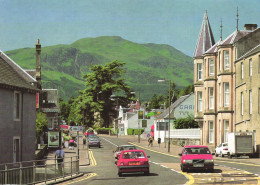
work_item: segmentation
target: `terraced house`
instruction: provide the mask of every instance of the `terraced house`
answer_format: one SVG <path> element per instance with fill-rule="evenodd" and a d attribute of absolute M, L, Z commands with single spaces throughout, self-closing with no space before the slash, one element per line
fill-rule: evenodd
<path fill-rule="evenodd" d="M 252 131 L 254 130 L 260 134 L 260 130 L 252 127 L 247 129 L 241 127 L 239 123 L 245 121 L 245 117 L 241 118 L 236 116 L 239 112 L 238 107 L 241 107 L 240 102 L 236 101 L 239 99 L 237 92 L 242 83 L 241 79 L 241 75 L 237 75 L 242 70 L 235 64 L 238 63 L 251 52 L 255 53 L 253 48 L 260 44 L 257 25 L 253 24 L 249 24 L 245 25 L 244 30 L 238 30 L 238 28 L 226 38 L 222 39 L 221 33 L 219 41 L 215 42 L 207 14 L 207 12 L 205 12 L 202 24 L 194 54 L 194 75 L 195 97 L 195 119 L 199 124 L 202 130 L 201 139 L 201 144 L 208 145 L 213 148 L 220 143 L 227 141 L 227 136 L 228 132 L 240 131 Z M 257 100 L 259 96 L 258 91 L 254 90 L 252 94 Z M 259 119 L 259 115 L 257 112 L 255 120 Z M 255 76 L 254 78 L 259 81 L 259 76 Z M 259 137 L 257 141 L 259 145 L 260 143 Z M 250 83 L 254 82 L 252 77 Z M 257 62 L 253 62 L 258 66 Z M 238 121 L 235 119 L 242 119 Z"/>
<path fill-rule="evenodd" d="M 0 146 L 0 163 L 11 163 L 23 161 L 29 161 L 35 159 L 35 137 L 36 105 L 36 94 L 39 90 L 37 87 L 37 81 L 33 78 L 19 66 L 6 55 L 0 51 L 0 141 L 1 139 Z"/>

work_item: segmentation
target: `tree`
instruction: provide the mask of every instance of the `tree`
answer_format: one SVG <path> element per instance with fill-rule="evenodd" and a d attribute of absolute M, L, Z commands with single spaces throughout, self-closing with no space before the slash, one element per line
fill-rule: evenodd
<path fill-rule="evenodd" d="M 195 128 L 199 128 L 199 125 L 198 124 L 191 115 L 187 115 L 189 116 L 185 118 L 176 119 L 175 123 L 175 127 L 176 129 L 180 129 Z"/>
<path fill-rule="evenodd" d="M 44 133 L 44 132 L 48 130 L 48 123 L 46 115 L 44 113 L 37 111 L 36 116 L 36 139 L 38 144 L 40 140 L 40 135 L 41 137 Z"/>
<path fill-rule="evenodd" d="M 116 116 L 116 112 L 115 108 L 116 104 L 125 106 L 133 96 L 130 91 L 130 88 L 126 85 L 122 76 L 126 71 L 121 67 L 125 64 L 117 61 L 113 61 L 104 65 L 95 65 L 90 68 L 91 72 L 85 75 L 84 78 L 86 81 L 85 85 L 86 87 L 84 90 L 80 91 L 80 95 L 77 97 L 72 105 L 72 108 L 70 114 L 69 119 L 77 121 L 83 124 L 83 125 L 92 126 L 97 119 L 103 122 L 103 126 L 108 127 L 111 122 L 111 118 Z M 116 95 L 116 101 L 113 102 L 111 99 L 111 94 Z M 99 112 L 100 117 L 94 116 Z"/>

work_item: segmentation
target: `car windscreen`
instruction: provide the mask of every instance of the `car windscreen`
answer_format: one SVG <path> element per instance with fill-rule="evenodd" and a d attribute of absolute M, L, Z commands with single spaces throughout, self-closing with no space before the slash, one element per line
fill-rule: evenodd
<path fill-rule="evenodd" d="M 224 146 L 222 147 L 225 147 L 229 145 L 226 143 L 222 145 Z"/>
<path fill-rule="evenodd" d="M 202 147 L 195 147 L 193 148 L 186 148 L 184 151 L 184 155 L 191 154 L 210 154 L 210 152 L 208 148 Z"/>
<path fill-rule="evenodd" d="M 141 158 L 145 158 L 145 156 L 143 152 L 139 151 L 137 152 L 124 152 L 122 158 L 125 159 L 132 159 Z"/>

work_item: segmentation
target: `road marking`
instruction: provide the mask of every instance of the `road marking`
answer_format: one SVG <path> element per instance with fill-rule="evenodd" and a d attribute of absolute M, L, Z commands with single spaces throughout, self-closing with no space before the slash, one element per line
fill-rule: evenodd
<path fill-rule="evenodd" d="M 63 183 L 61 184 L 67 185 L 72 184 L 83 181 L 84 180 L 86 180 L 93 177 L 97 175 L 96 173 L 90 173 L 86 175 L 88 176 L 86 178 L 82 178 L 78 180 L 74 181 L 76 180 L 69 181 L 71 182 Z"/>
<path fill-rule="evenodd" d="M 259 167 L 260 165 L 256 164 L 244 163 L 238 162 L 234 162 L 223 160 L 218 160 L 220 159 L 214 161 L 218 161 L 227 163 L 231 163 L 244 165 L 251 166 L 255 166 Z"/>
<path fill-rule="evenodd" d="M 115 144 L 105 138 L 101 138 L 113 145 L 117 147 L 119 146 Z"/>
<path fill-rule="evenodd" d="M 97 163 L 94 157 L 92 150 L 89 150 L 89 154 L 91 162 L 91 165 L 89 166 L 96 166 L 97 164 Z"/>

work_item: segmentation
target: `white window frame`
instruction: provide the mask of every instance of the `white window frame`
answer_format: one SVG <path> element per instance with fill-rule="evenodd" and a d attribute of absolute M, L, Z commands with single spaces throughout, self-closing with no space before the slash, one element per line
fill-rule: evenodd
<path fill-rule="evenodd" d="M 230 87 L 229 89 L 229 84 L 230 83 L 227 82 L 223 83 L 224 89 L 224 107 L 229 107 L 229 95 L 230 89 L 229 91 Z"/>
<path fill-rule="evenodd" d="M 209 76 L 214 76 L 214 59 L 213 58 L 209 58 Z"/>
<path fill-rule="evenodd" d="M 208 89 L 209 99 L 209 109 L 212 109 L 210 110 L 214 109 L 214 88 L 213 87 L 209 87 Z"/>
<path fill-rule="evenodd" d="M 197 110 L 198 112 L 202 112 L 202 107 L 203 103 L 202 96 L 202 91 L 198 91 L 197 94 Z"/>
<path fill-rule="evenodd" d="M 14 120 L 16 121 L 20 121 L 21 117 L 22 107 L 22 99 L 21 92 L 17 91 L 14 91 L 14 103 L 13 112 Z M 17 100 L 18 98 L 18 102 Z"/>
<path fill-rule="evenodd" d="M 224 57 L 224 70 L 226 70 L 230 69 L 230 60 L 229 62 L 230 59 L 229 54 L 229 50 L 224 50 L 224 55 L 223 53 Z"/>
<path fill-rule="evenodd" d="M 229 120 L 223 120 L 224 122 L 224 142 L 227 142 L 228 140 L 229 126 Z"/>
<path fill-rule="evenodd" d="M 252 62 L 252 58 L 250 58 L 249 61 L 249 76 L 252 76 L 252 67 L 253 69 Z"/>
<path fill-rule="evenodd" d="M 209 135 L 209 143 L 213 143 L 214 139 L 214 122 L 212 121 L 208 121 Z"/>
<path fill-rule="evenodd" d="M 245 78 L 244 77 L 244 64 L 245 63 L 241 62 L 241 79 Z"/>
<path fill-rule="evenodd" d="M 244 106 L 243 103 L 244 101 L 243 92 L 241 92 L 241 103 L 240 101 L 241 107 L 241 115 L 243 115 Z"/>
<path fill-rule="evenodd" d="M 197 71 L 198 69 L 197 73 L 197 77 L 198 81 L 201 81 L 202 79 L 203 71 L 202 67 L 202 63 L 198 63 L 197 66 Z"/>
<path fill-rule="evenodd" d="M 249 113 L 251 116 L 252 112 L 252 90 L 249 90 Z"/>

